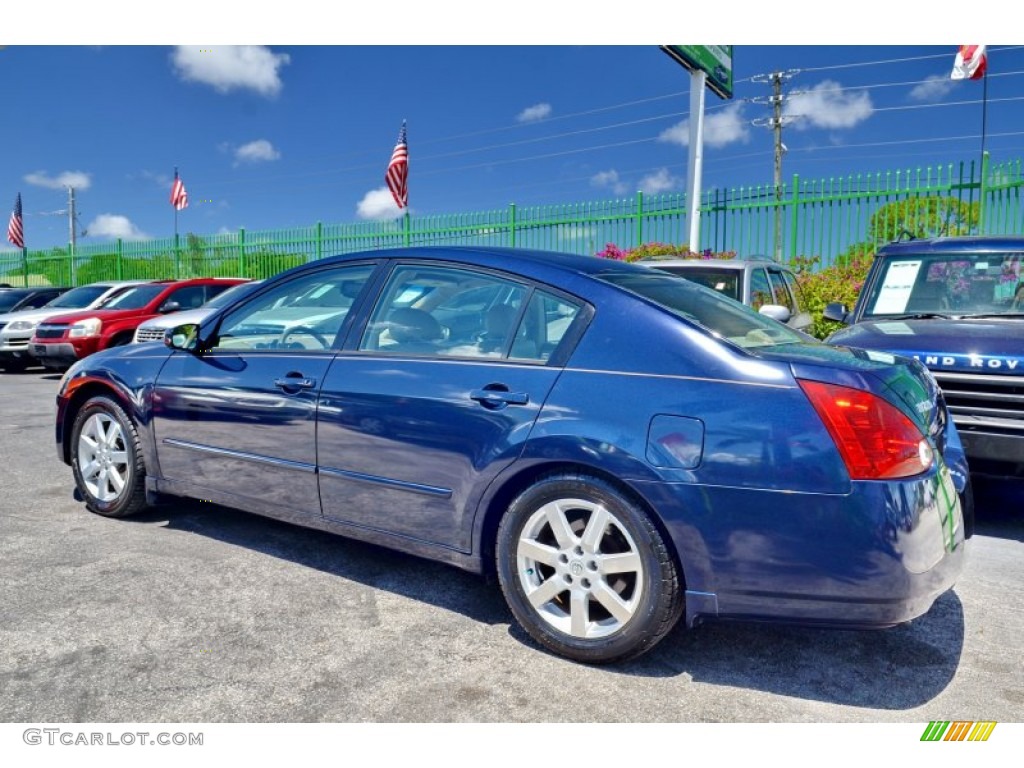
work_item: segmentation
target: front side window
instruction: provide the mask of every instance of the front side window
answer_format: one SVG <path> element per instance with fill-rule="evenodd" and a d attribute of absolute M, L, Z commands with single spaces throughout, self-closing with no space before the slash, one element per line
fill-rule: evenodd
<path fill-rule="evenodd" d="M 1018 314 L 1024 312 L 1024 282 L 1021 275 L 1021 264 L 1024 254 L 1015 252 L 993 253 L 958 252 L 947 254 L 905 254 L 878 262 L 877 272 L 865 300 L 865 314 L 869 316 L 899 316 L 929 314 L 964 316 L 981 315 Z"/>
<path fill-rule="evenodd" d="M 784 281 L 780 270 L 772 269 L 768 271 L 772 288 L 773 303 L 785 307 L 792 313 L 794 310 L 794 305 L 787 286 Z"/>
<path fill-rule="evenodd" d="M 145 284 L 132 287 L 105 300 L 100 307 L 105 310 L 141 309 L 167 289 L 166 284 Z"/>
<path fill-rule="evenodd" d="M 765 271 L 762 267 L 751 270 L 750 277 L 750 306 L 757 310 L 763 305 L 773 303 L 772 290 Z"/>
<path fill-rule="evenodd" d="M 212 348 L 217 349 L 247 351 L 320 351 L 334 349 L 340 341 L 340 333 L 350 309 L 374 270 L 373 264 L 357 264 L 325 269 L 303 275 L 283 283 L 234 309 L 224 316 L 219 326 Z"/>

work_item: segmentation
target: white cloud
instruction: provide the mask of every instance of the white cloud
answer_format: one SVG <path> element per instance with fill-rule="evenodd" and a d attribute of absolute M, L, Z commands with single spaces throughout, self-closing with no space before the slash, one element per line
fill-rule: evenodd
<path fill-rule="evenodd" d="M 789 96 L 784 107 L 784 116 L 801 116 L 793 124 L 795 128 L 804 129 L 814 127 L 830 129 L 851 128 L 866 120 L 873 111 L 873 105 L 869 94 L 865 91 L 844 91 L 838 82 L 826 80 L 806 91 L 795 93 Z"/>
<path fill-rule="evenodd" d="M 125 216 L 113 214 L 100 214 L 86 228 L 89 236 L 98 237 L 119 238 L 125 240 L 148 240 L 150 236 L 142 231 Z"/>
<path fill-rule="evenodd" d="M 24 179 L 27 183 L 37 186 L 53 189 L 63 189 L 70 186 L 78 190 L 88 189 L 91 185 L 91 179 L 90 174 L 78 171 L 66 171 L 50 177 L 44 170 L 25 175 Z"/>
<path fill-rule="evenodd" d="M 927 102 L 932 101 L 936 101 L 946 96 L 952 91 L 956 84 L 948 75 L 934 75 L 929 77 L 924 81 L 913 88 L 910 93 L 910 97 L 915 100 Z"/>
<path fill-rule="evenodd" d="M 279 151 L 273 147 L 270 141 L 263 139 L 259 139 L 250 142 L 237 148 L 234 152 L 236 160 L 236 165 L 240 163 L 251 163 L 271 161 L 279 159 L 281 155 Z"/>
<path fill-rule="evenodd" d="M 645 194 L 657 194 L 669 191 L 682 185 L 682 180 L 672 176 L 666 167 L 641 179 L 638 186 L 641 191 Z"/>
<path fill-rule="evenodd" d="M 749 125 L 743 114 L 743 102 L 737 102 L 726 107 L 706 114 L 704 121 L 704 145 L 719 148 L 738 142 L 746 143 L 751 138 Z M 690 121 L 687 119 L 663 131 L 658 137 L 659 141 L 689 146 Z"/>
<path fill-rule="evenodd" d="M 620 179 L 618 172 L 615 170 L 609 170 L 600 172 L 591 177 L 590 182 L 591 186 L 610 189 L 616 194 L 625 194 L 628 190 L 628 185 Z"/>
<path fill-rule="evenodd" d="M 548 103 L 539 103 L 523 110 L 516 118 L 518 122 L 532 122 L 541 120 L 550 116 L 553 107 Z"/>
<path fill-rule="evenodd" d="M 264 96 L 276 96 L 282 88 L 279 69 L 290 61 L 288 54 L 276 54 L 264 46 L 177 46 L 172 55 L 172 62 L 177 73 L 183 80 L 198 82 L 210 85 L 219 92 L 226 93 L 234 89 L 250 89 Z"/>
<path fill-rule="evenodd" d="M 155 185 L 162 188 L 165 187 L 169 190 L 173 180 L 171 174 L 153 172 L 143 169 L 138 175 L 141 179 L 152 182 Z M 134 177 L 130 175 L 129 179 L 134 181 Z"/>
<path fill-rule="evenodd" d="M 370 220 L 379 220 L 392 219 L 400 215 L 402 210 L 398 208 L 389 189 L 385 186 L 368 192 L 358 204 L 356 213 L 359 218 Z"/>

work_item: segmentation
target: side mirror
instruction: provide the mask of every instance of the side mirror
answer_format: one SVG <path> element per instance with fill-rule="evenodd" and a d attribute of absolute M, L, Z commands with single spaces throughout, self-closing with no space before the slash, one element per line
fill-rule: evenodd
<path fill-rule="evenodd" d="M 190 351 L 194 351 L 197 346 L 198 334 L 199 328 L 198 324 L 192 323 L 177 326 L 169 329 L 165 332 L 164 339 L 164 344 L 169 348 L 177 350 Z"/>
<path fill-rule="evenodd" d="M 159 308 L 158 313 L 165 314 L 180 311 L 182 308 L 179 302 L 175 301 L 167 301 Z"/>
<path fill-rule="evenodd" d="M 789 309 L 781 305 L 771 304 L 765 304 L 760 307 L 759 313 L 777 321 L 781 323 L 785 323 L 789 321 L 792 315 Z"/>
<path fill-rule="evenodd" d="M 823 316 L 825 319 L 844 324 L 847 324 L 848 310 L 844 304 L 840 303 L 828 303 L 823 312 Z"/>

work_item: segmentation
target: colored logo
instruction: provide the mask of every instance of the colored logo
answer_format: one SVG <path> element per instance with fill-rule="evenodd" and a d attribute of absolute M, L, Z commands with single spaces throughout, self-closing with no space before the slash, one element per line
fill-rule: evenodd
<path fill-rule="evenodd" d="M 930 721 L 921 737 L 921 741 L 987 741 L 997 723 L 993 721 Z"/>

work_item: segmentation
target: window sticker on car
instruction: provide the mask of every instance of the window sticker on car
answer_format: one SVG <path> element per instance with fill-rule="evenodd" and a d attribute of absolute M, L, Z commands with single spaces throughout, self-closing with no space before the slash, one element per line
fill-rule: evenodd
<path fill-rule="evenodd" d="M 911 261 L 893 262 L 886 273 L 882 287 L 874 307 L 874 314 L 892 314 L 904 312 L 910 299 L 911 292 L 922 264 L 921 260 Z"/>

